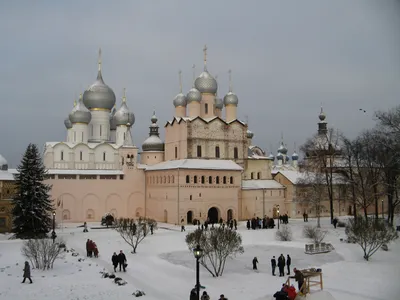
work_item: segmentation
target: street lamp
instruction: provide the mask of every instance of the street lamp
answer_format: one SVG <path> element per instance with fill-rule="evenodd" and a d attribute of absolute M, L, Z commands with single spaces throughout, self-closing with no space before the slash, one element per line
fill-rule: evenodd
<path fill-rule="evenodd" d="M 54 243 L 57 236 L 55 230 L 55 219 L 56 213 L 57 212 L 53 211 L 53 230 L 51 235 L 52 241 L 53 239 L 53 243 Z"/>
<path fill-rule="evenodd" d="M 280 226 L 279 211 L 279 207 L 281 206 L 277 205 L 277 215 L 278 229 L 278 231 Z"/>
<path fill-rule="evenodd" d="M 193 252 L 196 259 L 196 284 L 197 300 L 200 300 L 200 274 L 199 261 L 203 254 L 203 250 L 201 249 L 199 245 L 198 244 L 194 250 L 193 248 Z"/>
<path fill-rule="evenodd" d="M 382 219 L 384 219 L 384 201 L 382 198 L 381 203 L 381 207 Z"/>

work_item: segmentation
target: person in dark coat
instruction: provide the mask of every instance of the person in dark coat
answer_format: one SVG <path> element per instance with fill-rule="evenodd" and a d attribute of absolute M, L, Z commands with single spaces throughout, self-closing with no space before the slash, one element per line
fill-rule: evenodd
<path fill-rule="evenodd" d="M 282 291 L 278 291 L 272 296 L 277 300 L 288 300 L 288 294 L 286 292 Z"/>
<path fill-rule="evenodd" d="M 249 231 L 251 226 L 250 224 L 250 220 L 247 220 L 246 226 Z"/>
<path fill-rule="evenodd" d="M 294 267 L 294 271 L 293 269 L 295 275 L 291 278 L 295 278 L 295 281 L 299 282 L 298 283 L 298 288 L 299 292 L 302 292 L 302 288 L 304 281 L 304 277 L 303 273 L 299 270 L 295 268 Z"/>
<path fill-rule="evenodd" d="M 114 269 L 114 271 L 115 273 L 119 262 L 119 260 L 118 256 L 115 251 L 114 254 L 112 256 L 112 262 Z"/>
<path fill-rule="evenodd" d="M 87 257 L 91 256 L 90 255 L 90 241 L 88 238 L 86 244 Z"/>
<path fill-rule="evenodd" d="M 253 270 L 257 270 L 257 265 L 258 261 L 257 257 L 254 257 L 253 261 L 252 262 L 253 266 Z"/>
<path fill-rule="evenodd" d="M 274 276 L 275 276 L 276 262 L 275 256 L 273 256 L 273 258 L 271 260 L 272 274 Z"/>
<path fill-rule="evenodd" d="M 201 300 L 210 300 L 210 298 L 206 291 L 203 291 L 203 293 L 200 299 Z"/>
<path fill-rule="evenodd" d="M 25 280 L 28 279 L 29 279 L 30 283 L 32 284 L 33 282 L 31 278 L 31 273 L 30 266 L 28 261 L 25 261 L 25 263 L 23 271 L 24 272 L 23 275 L 23 279 L 22 283 L 25 283 Z"/>
<path fill-rule="evenodd" d="M 289 275 L 290 275 L 291 258 L 288 253 L 287 255 L 286 264 L 288 273 L 286 274 Z"/>
<path fill-rule="evenodd" d="M 190 300 L 197 300 L 197 293 L 195 289 L 193 288 L 190 293 Z"/>
<path fill-rule="evenodd" d="M 222 294 L 221 293 L 219 300 L 229 300 L 226 298 L 224 298 L 226 297 Z"/>
<path fill-rule="evenodd" d="M 282 253 L 278 259 L 278 266 L 280 275 L 279 276 L 281 277 L 285 275 L 284 273 L 285 263 L 285 258 Z"/>
<path fill-rule="evenodd" d="M 120 252 L 118 255 L 118 261 L 119 267 L 119 271 L 123 271 L 121 270 L 122 268 L 124 272 L 126 272 L 126 268 L 127 264 L 126 265 L 127 260 L 125 255 L 121 249 Z"/>
<path fill-rule="evenodd" d="M 338 219 L 336 218 L 334 218 L 333 221 L 333 225 L 336 230 L 337 227 Z"/>

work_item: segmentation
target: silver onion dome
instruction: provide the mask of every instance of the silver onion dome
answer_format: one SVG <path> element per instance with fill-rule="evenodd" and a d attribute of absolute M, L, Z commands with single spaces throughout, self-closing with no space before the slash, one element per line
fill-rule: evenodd
<path fill-rule="evenodd" d="M 116 111 L 116 107 L 114 106 L 110 114 L 110 130 L 116 130 L 116 124 L 114 116 L 115 116 Z"/>
<path fill-rule="evenodd" d="M 216 79 L 206 70 L 205 69 L 195 81 L 194 84 L 196 89 L 201 93 L 207 93 L 216 94 L 216 93 L 218 89 L 218 85 Z"/>
<path fill-rule="evenodd" d="M 283 145 L 283 141 L 278 149 L 278 152 L 283 154 L 286 155 L 288 150 L 284 144 Z"/>
<path fill-rule="evenodd" d="M 164 151 L 164 144 L 160 137 L 159 138 L 159 134 L 158 130 L 159 128 L 157 124 L 158 119 L 154 111 L 152 118 L 151 119 L 152 125 L 151 123 L 149 137 L 146 139 L 142 145 L 142 150 L 145 151 Z"/>
<path fill-rule="evenodd" d="M 196 102 L 200 102 L 202 97 L 201 96 L 201 92 L 194 87 L 191 89 L 190 89 L 186 96 L 187 103 Z"/>
<path fill-rule="evenodd" d="M 283 160 L 283 154 L 279 152 L 276 157 L 278 161 L 279 160 Z"/>
<path fill-rule="evenodd" d="M 129 111 L 128 107 L 127 106 L 125 97 L 124 97 L 120 108 L 115 112 L 114 118 L 116 126 L 126 125 L 127 126 L 131 126 L 133 125 L 135 121 L 135 117 L 133 113 Z"/>
<path fill-rule="evenodd" d="M 91 114 L 89 110 L 87 109 L 83 103 L 82 98 L 82 94 L 81 94 L 78 102 L 69 115 L 69 119 L 73 125 L 75 123 L 80 123 L 89 124 L 91 120 Z"/>
<path fill-rule="evenodd" d="M 221 98 L 217 97 L 215 99 L 215 108 L 218 109 L 222 110 L 223 108 L 223 100 Z"/>
<path fill-rule="evenodd" d="M 65 118 L 64 123 L 64 124 L 67 129 L 71 129 L 72 128 L 72 124 L 69 118 L 70 117 Z"/>
<path fill-rule="evenodd" d="M 104 109 L 111 110 L 116 103 L 116 99 L 115 95 L 113 91 L 109 86 L 105 84 L 102 77 L 101 66 L 101 50 L 99 50 L 98 73 L 96 81 L 84 92 L 83 97 L 83 102 L 86 107 L 90 110 L 95 109 Z"/>
<path fill-rule="evenodd" d="M 182 93 L 178 93 L 180 94 L 177 94 L 173 101 L 174 106 L 177 107 L 181 106 L 185 107 L 187 103 L 187 101 L 186 96 Z"/>
<path fill-rule="evenodd" d="M 251 139 L 252 137 L 253 139 L 254 133 L 252 131 L 248 130 L 247 131 L 247 138 Z"/>
<path fill-rule="evenodd" d="M 233 105 L 237 106 L 239 101 L 237 95 L 234 93 L 230 91 L 224 97 L 224 104 L 225 106 L 229 105 Z"/>
<path fill-rule="evenodd" d="M 292 159 L 293 161 L 298 160 L 299 156 L 298 155 L 295 151 L 292 155 Z"/>

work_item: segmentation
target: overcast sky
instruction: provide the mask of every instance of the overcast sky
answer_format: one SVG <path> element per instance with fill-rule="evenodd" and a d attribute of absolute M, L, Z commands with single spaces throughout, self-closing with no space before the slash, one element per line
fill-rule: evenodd
<path fill-rule="evenodd" d="M 228 90 L 228 70 L 232 68 L 233 88 L 239 98 L 238 117 L 244 121 L 248 115 L 250 128 L 254 133 L 254 143 L 276 153 L 282 132 L 291 154 L 295 143 L 299 145 L 316 131 L 320 106 L 322 102 L 330 125 L 338 128 L 352 138 L 362 129 L 373 126 L 373 110 L 388 109 L 400 103 L 400 2 L 395 0 L 375 1 L 360 0 L 244 1 L 225 0 L 179 1 L 104 1 L 0 1 L 0 97 L 1 153 L 14 168 L 29 142 L 42 146 L 45 141 L 65 141 L 66 131 L 63 121 L 72 109 L 74 97 L 96 80 L 98 47 L 102 47 L 103 61 L 103 78 L 116 94 L 119 106 L 123 88 L 127 89 L 128 106 L 136 114 L 136 122 L 133 128 L 134 143 L 140 147 L 147 135 L 153 108 L 157 112 L 162 133 L 166 121 L 172 118 L 174 111 L 172 100 L 179 91 L 178 70 L 182 69 L 185 92 L 192 86 L 191 64 L 197 64 L 197 75 L 202 71 L 204 43 L 208 46 L 208 71 L 218 76 L 220 97 Z M 367 113 L 360 113 L 359 108 L 365 109 Z"/>

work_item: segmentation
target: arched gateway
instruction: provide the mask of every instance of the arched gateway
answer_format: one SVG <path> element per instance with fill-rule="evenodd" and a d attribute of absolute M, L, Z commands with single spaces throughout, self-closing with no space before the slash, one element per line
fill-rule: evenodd
<path fill-rule="evenodd" d="M 208 218 L 211 223 L 218 223 L 219 219 L 219 212 L 217 208 L 215 207 L 211 207 L 208 211 Z"/>

